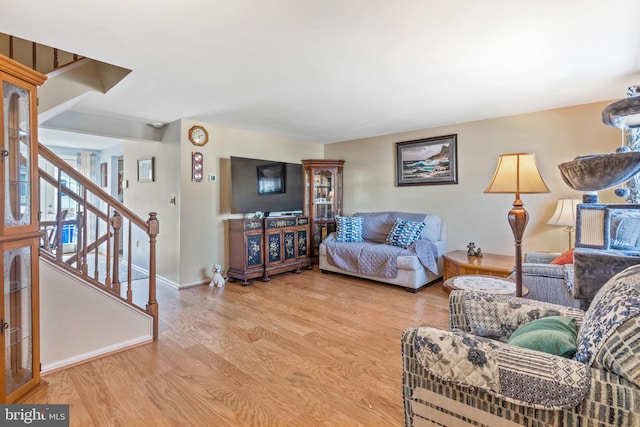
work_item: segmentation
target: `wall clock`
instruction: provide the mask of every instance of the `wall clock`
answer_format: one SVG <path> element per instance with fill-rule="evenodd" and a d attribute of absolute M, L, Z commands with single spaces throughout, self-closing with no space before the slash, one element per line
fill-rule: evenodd
<path fill-rule="evenodd" d="M 189 140 L 195 145 L 200 146 L 204 146 L 208 141 L 208 133 L 204 127 L 196 125 L 190 128 L 188 134 Z"/>

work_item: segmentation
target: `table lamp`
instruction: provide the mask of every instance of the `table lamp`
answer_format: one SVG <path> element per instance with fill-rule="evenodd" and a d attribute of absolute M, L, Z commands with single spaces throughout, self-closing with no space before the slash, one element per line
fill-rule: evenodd
<path fill-rule="evenodd" d="M 516 296 L 522 297 L 522 240 L 528 220 L 528 215 L 520 198 L 520 194 L 537 193 L 544 193 L 549 191 L 541 176 L 536 164 L 535 155 L 530 153 L 513 153 L 499 155 L 498 163 L 492 180 L 484 192 L 489 193 L 503 193 L 516 194 L 512 209 L 508 212 L 508 221 L 511 227 L 515 240 L 516 280 Z"/>
<path fill-rule="evenodd" d="M 550 225 L 561 226 L 565 227 L 564 231 L 568 232 L 569 240 L 569 250 L 572 246 L 572 234 L 575 230 L 577 205 L 583 202 L 579 199 L 562 198 L 558 199 L 555 211 L 547 223 Z"/>

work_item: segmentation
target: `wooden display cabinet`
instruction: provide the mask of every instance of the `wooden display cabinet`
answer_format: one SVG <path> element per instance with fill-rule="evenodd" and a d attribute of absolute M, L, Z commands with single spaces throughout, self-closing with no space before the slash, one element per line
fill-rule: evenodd
<path fill-rule="evenodd" d="M 2 101 L 0 143 L 0 174 L 2 182 L 0 200 L 0 208 L 5 216 L 0 226 L 0 258 L 3 289 L 0 299 L 0 334 L 3 344 L 0 348 L 0 403 L 14 403 L 31 391 L 37 388 L 40 382 L 39 293 L 39 247 L 40 237 L 38 217 L 37 132 L 37 87 L 43 83 L 46 77 L 0 54 L 0 97 Z"/>
<path fill-rule="evenodd" d="M 249 279 L 264 276 L 264 228 L 262 219 L 229 219 L 229 268 L 226 274 L 231 282 L 235 279 L 242 280 L 242 285 L 246 286 L 250 284 Z"/>
<path fill-rule="evenodd" d="M 309 218 L 304 216 L 291 216 L 260 219 L 229 219 L 229 267 L 227 274 L 230 281 L 241 280 L 243 286 L 251 284 L 250 279 L 261 277 L 263 281 L 269 281 L 271 275 L 289 271 L 301 272 L 301 267 L 311 267 L 310 250 L 310 226 Z"/>
<path fill-rule="evenodd" d="M 265 218 L 265 236 L 264 241 L 266 245 L 265 254 L 265 267 L 263 280 L 266 281 L 270 280 L 270 275 L 290 271 L 300 273 L 303 266 L 308 267 L 312 265 L 309 250 L 309 236 L 310 232 L 309 221 L 309 217 L 292 217 L 270 218 Z"/>
<path fill-rule="evenodd" d="M 342 215 L 343 189 L 343 170 L 344 160 L 303 160 L 304 192 L 303 214 L 309 216 L 311 227 L 312 243 L 310 247 L 311 251 L 310 255 L 314 264 L 318 264 L 320 243 L 325 239 L 328 234 L 336 230 L 335 219 L 337 215 Z"/>

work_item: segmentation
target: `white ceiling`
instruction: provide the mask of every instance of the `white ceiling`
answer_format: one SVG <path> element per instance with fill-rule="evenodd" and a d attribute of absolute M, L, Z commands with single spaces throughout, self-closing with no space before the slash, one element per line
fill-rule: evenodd
<path fill-rule="evenodd" d="M 146 122 L 168 122 L 187 118 L 320 143 L 334 142 L 625 97 L 627 85 L 640 84 L 640 0 L 545 0 L 526 2 L 507 0 L 160 0 L 60 1 L 12 0 L 1 6 L 0 31 L 133 70 L 131 74 L 107 94 L 89 93 L 72 107 L 75 111 Z"/>

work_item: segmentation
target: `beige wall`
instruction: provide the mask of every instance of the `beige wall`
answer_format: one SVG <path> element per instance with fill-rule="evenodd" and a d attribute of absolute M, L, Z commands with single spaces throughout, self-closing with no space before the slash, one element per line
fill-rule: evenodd
<path fill-rule="evenodd" d="M 555 208 L 557 198 L 566 197 L 581 198 L 581 193 L 572 190 L 563 182 L 557 165 L 581 155 L 614 151 L 621 143 L 621 131 L 602 125 L 600 114 L 606 103 L 598 103 L 468 123 L 325 145 L 325 158 L 345 159 L 344 180 L 344 201 L 345 215 L 357 211 L 396 210 L 433 213 L 440 215 L 448 226 L 448 250 L 465 249 L 468 242 L 474 242 L 486 252 L 509 254 L 514 252 L 513 235 L 507 221 L 507 214 L 514 200 L 512 195 L 482 193 L 493 176 L 499 153 L 535 152 L 540 171 L 551 192 L 547 194 L 525 194 L 521 197 L 530 216 L 523 243 L 524 250 L 561 251 L 568 249 L 567 234 L 559 227 L 545 225 Z M 411 186 L 395 187 L 395 142 L 411 140 L 449 134 L 458 134 L 458 185 Z M 600 202 L 623 202 L 609 190 L 600 194 Z"/>
<path fill-rule="evenodd" d="M 615 151 L 621 140 L 621 131 L 602 125 L 600 115 L 606 103 L 596 103 L 529 114 L 493 119 L 325 145 L 306 143 L 276 136 L 188 120 L 175 122 L 162 143 L 125 142 L 125 179 L 129 179 L 129 187 L 125 192 L 125 203 L 145 219 L 151 210 L 158 212 L 160 231 L 158 238 L 158 274 L 179 287 L 199 284 L 210 280 L 212 266 L 217 262 L 228 268 L 226 219 L 236 216 L 230 213 L 230 156 L 237 156 L 296 163 L 308 158 L 327 158 L 344 159 L 344 199 L 345 215 L 356 211 L 395 210 L 436 213 L 442 217 L 448 228 L 448 250 L 464 249 L 471 240 L 486 252 L 513 254 L 513 236 L 506 217 L 514 198 L 510 195 L 483 193 L 493 174 L 499 154 L 513 152 L 532 152 L 536 154 L 540 170 L 552 193 L 521 196 L 530 217 L 524 240 L 524 250 L 561 251 L 568 249 L 567 234 L 560 228 L 546 225 L 559 197 L 581 197 L 580 193 L 572 190 L 562 181 L 557 165 L 578 155 Z M 458 185 L 442 185 L 395 187 L 395 142 L 453 133 L 458 134 Z M 136 183 L 136 158 L 156 156 L 156 183 Z M 194 150 L 204 153 L 204 180 L 200 183 L 191 183 L 191 154 Z M 195 123 L 208 129 L 210 142 L 202 148 L 188 142 L 187 131 Z M 602 202 L 621 202 L 610 189 L 599 195 Z M 208 175 L 216 175 L 216 182 L 208 182 Z M 168 202 L 174 195 L 177 202 L 175 206 Z"/>
<path fill-rule="evenodd" d="M 233 156 L 297 163 L 306 158 L 324 158 L 324 149 L 322 145 L 306 143 L 276 136 L 193 121 L 182 120 L 180 175 L 181 194 L 180 207 L 180 286 L 187 286 L 211 280 L 211 271 L 214 264 L 220 263 L 225 271 L 228 266 L 228 258 L 226 252 L 227 242 L 225 220 L 236 215 L 230 214 L 230 173 L 229 158 Z M 192 151 L 201 151 L 204 156 L 204 169 L 205 179 L 200 183 L 191 183 L 191 155 Z M 196 147 L 189 142 L 187 135 L 189 128 L 196 124 L 204 126 L 209 134 L 209 143 L 202 147 Z M 207 181 L 208 175 L 216 175 L 216 180 L 212 183 Z M 161 235 L 163 225 L 161 218 Z"/>
<path fill-rule="evenodd" d="M 169 203 L 171 197 L 176 197 L 179 201 L 180 189 L 180 122 L 174 122 L 167 130 L 165 139 L 162 143 L 133 141 L 125 141 L 123 145 L 124 159 L 124 179 L 128 181 L 128 188 L 124 189 L 124 202 L 127 207 L 132 210 L 143 219 L 147 221 L 150 212 L 156 212 L 160 222 L 160 232 L 157 238 L 157 274 L 176 284 L 180 283 L 179 269 L 180 265 L 180 216 L 179 205 L 173 205 Z M 134 264 L 147 268 L 148 264 L 149 242 L 146 236 L 137 236 L 134 240 L 132 252 Z M 137 160 L 150 157 L 154 157 L 154 182 L 137 182 Z"/>

